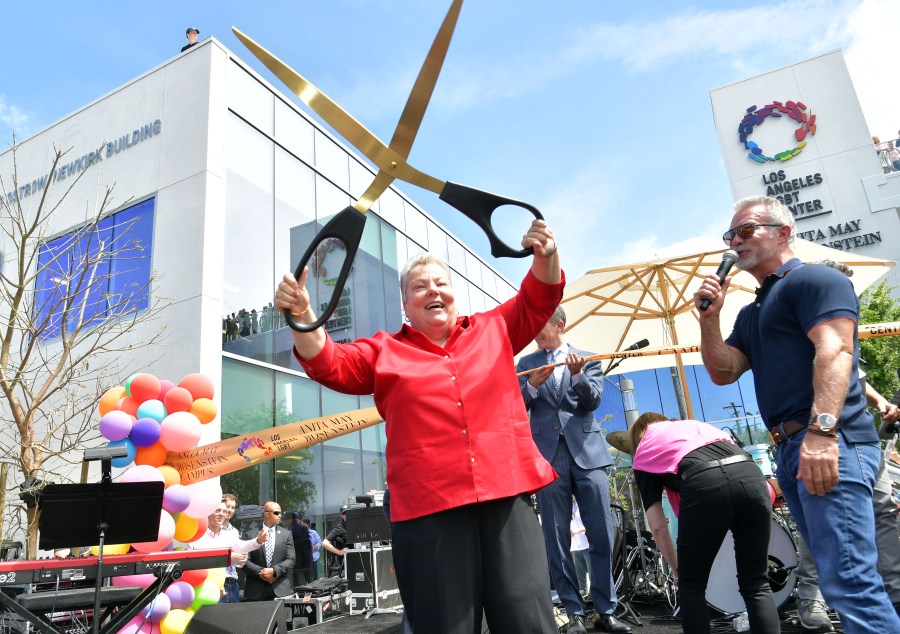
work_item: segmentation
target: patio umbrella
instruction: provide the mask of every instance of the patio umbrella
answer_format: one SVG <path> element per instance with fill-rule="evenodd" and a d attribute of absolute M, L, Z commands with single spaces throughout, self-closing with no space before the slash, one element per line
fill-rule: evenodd
<path fill-rule="evenodd" d="M 707 275 L 715 273 L 725 248 L 715 251 L 592 270 L 567 285 L 562 303 L 567 315 L 566 338 L 580 348 L 599 353 L 620 352 L 641 339 L 648 339 L 650 348 L 684 347 L 700 343 L 699 317 L 693 303 L 693 294 Z M 796 239 L 794 247 L 794 255 L 806 263 L 829 259 L 849 265 L 854 271 L 851 281 L 858 295 L 890 270 L 894 261 L 863 256 Z M 692 419 L 693 413 L 684 372 L 684 365 L 702 364 L 700 354 L 696 352 L 628 358 L 623 364 L 622 372 L 676 366 L 679 380 L 676 386 L 683 414 Z M 757 282 L 750 274 L 741 271 L 734 275 L 720 319 L 723 336 L 729 335 L 739 309 L 754 299 Z M 533 344 L 523 354 L 534 350 Z"/>

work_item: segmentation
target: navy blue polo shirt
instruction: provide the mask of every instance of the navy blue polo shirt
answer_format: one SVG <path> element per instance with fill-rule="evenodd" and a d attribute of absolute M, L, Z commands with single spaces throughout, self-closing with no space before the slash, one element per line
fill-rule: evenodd
<path fill-rule="evenodd" d="M 753 373 L 760 413 L 769 430 L 787 419 L 805 423 L 809 418 L 814 395 L 812 382 L 815 347 L 806 334 L 816 325 L 837 318 L 850 318 L 858 322 L 859 304 L 851 283 L 843 273 L 824 265 L 804 264 L 795 257 L 766 278 L 754 301 L 741 309 L 727 344 L 739 350 L 748 358 Z M 874 442 L 878 440 L 872 416 L 867 412 L 864 392 L 858 379 L 859 349 L 858 337 L 854 336 L 854 351 L 848 395 L 840 415 L 840 428 L 848 442 Z"/>

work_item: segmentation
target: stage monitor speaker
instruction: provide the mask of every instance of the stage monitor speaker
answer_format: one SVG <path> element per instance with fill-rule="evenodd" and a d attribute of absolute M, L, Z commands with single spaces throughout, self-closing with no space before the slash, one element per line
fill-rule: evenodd
<path fill-rule="evenodd" d="M 287 634 L 285 608 L 281 600 L 276 599 L 272 601 L 249 602 L 206 605 L 200 608 L 189 622 L 183 634 Z"/>

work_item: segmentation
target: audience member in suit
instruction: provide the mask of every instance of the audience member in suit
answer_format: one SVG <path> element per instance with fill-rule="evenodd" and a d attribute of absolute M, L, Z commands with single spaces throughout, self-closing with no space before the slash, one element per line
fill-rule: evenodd
<path fill-rule="evenodd" d="M 269 501 L 264 504 L 264 526 L 268 536 L 266 543 L 249 555 L 244 567 L 247 576 L 244 591 L 244 600 L 249 601 L 271 600 L 277 597 L 289 596 L 293 593 L 291 582 L 291 572 L 294 567 L 296 555 L 292 533 L 279 525 L 281 518 L 281 508 L 278 503 Z"/>
<path fill-rule="evenodd" d="M 556 369 L 548 367 L 519 377 L 521 392 L 530 416 L 532 436 L 541 454 L 553 467 L 560 477 L 537 492 L 543 531 L 552 581 L 570 619 L 568 633 L 585 633 L 585 606 L 578 589 L 576 570 L 570 551 L 571 538 L 570 529 L 573 495 L 579 507 L 589 543 L 591 570 L 590 591 L 596 612 L 595 629 L 610 632 L 631 632 L 630 628 L 614 616 L 617 602 L 612 574 L 612 558 L 613 530 L 607 469 L 613 463 L 599 424 L 593 413 L 601 401 L 603 375 L 600 361 L 584 361 L 590 354 L 564 342 L 565 313 L 560 305 L 534 340 L 540 350 L 522 358 L 515 369 L 520 372 L 562 362 Z"/>
<path fill-rule="evenodd" d="M 297 512 L 291 512 L 292 521 L 291 528 L 296 554 L 296 559 L 293 572 L 295 588 L 299 586 L 304 585 L 312 581 L 311 564 L 312 566 L 312 544 L 310 530 L 308 526 L 302 522 L 302 516 Z"/>

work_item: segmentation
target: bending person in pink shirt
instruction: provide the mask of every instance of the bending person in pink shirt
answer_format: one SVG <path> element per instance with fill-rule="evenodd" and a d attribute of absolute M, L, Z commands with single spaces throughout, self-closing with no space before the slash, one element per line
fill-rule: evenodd
<path fill-rule="evenodd" d="M 528 495 L 552 481 L 556 474 L 534 445 L 512 358 L 527 345 L 545 325 L 561 299 L 564 283 L 553 233 L 543 220 L 535 220 L 522 239 L 523 248 L 534 250 L 533 261 L 517 295 L 495 309 L 465 317 L 458 315 L 448 265 L 431 253 L 411 258 L 400 274 L 401 296 L 408 323 L 395 333 L 382 332 L 344 344 L 335 343 L 321 327 L 309 333 L 293 332 L 295 355 L 311 378 L 338 392 L 373 396 L 386 424 L 386 458 L 396 570 L 402 600 L 415 633 L 469 634 L 480 629 L 483 609 L 492 632 L 555 632 L 556 628 L 550 600 L 549 575 L 541 531 Z M 290 310 L 299 322 L 314 322 L 304 271 L 298 283 L 289 273 L 277 287 L 274 304 L 280 310 Z"/>
<path fill-rule="evenodd" d="M 675 572 L 683 631 L 687 634 L 710 633 L 709 613 L 705 595 L 712 565 L 729 529 L 733 535 L 739 591 L 745 602 L 751 630 L 754 634 L 780 633 L 780 622 L 773 594 L 767 578 L 768 551 L 771 529 L 771 504 L 764 476 L 749 454 L 733 444 L 728 435 L 712 426 L 698 421 L 670 421 L 662 414 L 646 413 L 637 419 L 629 432 L 635 449 L 633 467 L 650 528 L 661 553 Z M 661 501 L 663 488 L 679 520 L 677 553 L 662 510 Z"/>

